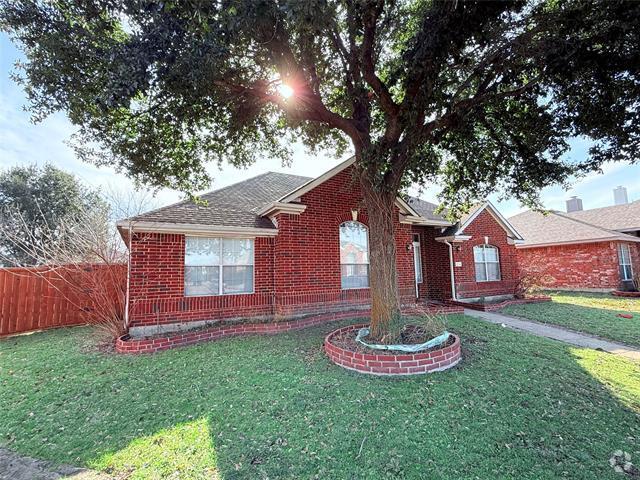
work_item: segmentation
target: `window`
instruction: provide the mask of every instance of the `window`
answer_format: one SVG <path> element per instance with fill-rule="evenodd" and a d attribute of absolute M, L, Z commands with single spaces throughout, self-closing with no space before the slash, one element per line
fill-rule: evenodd
<path fill-rule="evenodd" d="M 369 286 L 369 261 L 368 232 L 366 226 L 358 222 L 351 221 L 340 224 L 340 253 L 341 275 L 341 285 L 343 289 L 366 288 Z"/>
<path fill-rule="evenodd" d="M 618 244 L 619 262 L 620 278 L 624 281 L 631 281 L 633 278 L 630 249 L 628 244 Z"/>
<path fill-rule="evenodd" d="M 185 256 L 185 296 L 198 296 L 232 294 L 249 293 L 253 292 L 254 262 L 254 241 L 250 239 L 232 239 L 193 237 L 186 237 Z"/>
<path fill-rule="evenodd" d="M 474 247 L 474 256 L 476 276 L 476 282 L 496 281 L 500 280 L 500 268 L 499 263 L 498 250 L 496 247 L 489 245 L 479 245 Z"/>

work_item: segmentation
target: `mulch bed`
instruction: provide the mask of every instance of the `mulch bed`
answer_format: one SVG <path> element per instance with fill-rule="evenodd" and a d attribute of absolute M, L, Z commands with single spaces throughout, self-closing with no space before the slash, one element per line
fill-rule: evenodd
<path fill-rule="evenodd" d="M 329 342 L 338 347 L 355 353 L 368 354 L 374 353 L 377 355 L 388 355 L 390 356 L 403 355 L 414 353 L 423 353 L 442 349 L 453 344 L 456 339 L 451 335 L 446 342 L 437 346 L 417 352 L 407 352 L 391 350 L 380 350 L 370 348 L 356 341 L 358 330 L 350 330 L 334 335 Z M 433 335 L 428 335 L 419 327 L 410 325 L 405 328 L 401 336 L 401 342 L 408 344 L 418 344 L 423 343 L 433 338 Z"/>

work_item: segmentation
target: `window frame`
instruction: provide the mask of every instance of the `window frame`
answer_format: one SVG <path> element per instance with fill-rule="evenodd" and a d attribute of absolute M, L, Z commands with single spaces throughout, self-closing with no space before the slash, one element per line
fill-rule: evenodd
<path fill-rule="evenodd" d="M 479 283 L 496 282 L 501 281 L 501 268 L 500 255 L 498 247 L 488 244 L 480 244 L 473 247 L 474 270 L 474 274 L 475 282 Z M 496 264 L 498 267 L 498 275 L 496 279 L 489 279 L 489 275 L 488 264 Z M 496 254 L 496 261 L 488 261 L 486 257 L 485 250 L 490 249 L 495 250 Z M 478 264 L 484 265 L 485 280 L 478 280 Z M 476 249 L 482 249 L 482 261 L 478 262 L 476 259 L 475 253 Z"/>
<path fill-rule="evenodd" d="M 623 272 L 625 273 L 625 276 L 620 275 L 621 281 L 628 282 L 633 280 L 633 264 L 631 254 L 631 249 L 629 244 L 625 243 L 619 243 L 618 246 L 619 268 L 619 275 Z M 628 263 L 624 263 L 624 259 L 623 250 L 625 247 L 628 259 Z M 630 277 L 626 279 L 626 268 L 623 267 L 629 267 Z"/>
<path fill-rule="evenodd" d="M 420 239 L 420 233 L 412 234 L 412 242 L 414 258 L 414 274 L 416 277 L 416 284 L 422 284 L 424 280 L 423 268 L 422 261 L 422 247 Z M 418 264 L 420 270 L 416 269 L 416 257 L 418 260 Z M 416 256 L 416 243 L 417 244 L 418 251 Z"/>
<path fill-rule="evenodd" d="M 183 259 L 183 296 L 188 297 L 211 297 L 241 295 L 250 295 L 255 293 L 255 238 L 229 237 L 213 237 L 193 235 L 185 235 L 185 245 Z M 187 293 L 186 276 L 186 269 L 189 267 L 218 267 L 218 293 L 198 294 L 191 294 Z M 219 264 L 203 265 L 187 265 L 187 242 L 189 238 L 215 240 L 219 240 L 219 249 L 218 254 L 219 260 Z M 225 265 L 227 267 L 252 267 L 251 286 L 250 291 L 241 292 L 225 293 L 224 290 L 223 274 Z M 251 242 L 251 254 L 250 263 L 244 264 L 225 264 L 224 259 L 224 240 L 239 240 Z"/>
<path fill-rule="evenodd" d="M 341 222 L 338 227 L 339 239 L 338 243 L 339 251 L 340 281 L 341 285 L 341 290 L 347 290 L 370 289 L 370 252 L 369 231 L 368 226 L 361 222 L 353 220 Z M 341 233 L 342 227 L 347 224 L 358 224 L 365 230 L 367 257 L 367 263 L 342 263 L 342 252 L 340 251 L 342 247 L 342 238 Z M 342 269 L 343 266 L 360 266 L 363 265 L 367 265 L 367 286 L 345 287 L 344 285 Z"/>

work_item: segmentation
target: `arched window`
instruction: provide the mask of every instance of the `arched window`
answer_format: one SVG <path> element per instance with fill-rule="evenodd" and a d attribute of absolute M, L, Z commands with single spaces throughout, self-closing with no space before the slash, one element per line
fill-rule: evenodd
<path fill-rule="evenodd" d="M 476 282 L 496 281 L 500 280 L 500 268 L 498 250 L 496 247 L 489 245 L 479 245 L 474 247 L 474 255 L 476 278 Z"/>
<path fill-rule="evenodd" d="M 340 253 L 341 275 L 341 285 L 343 289 L 368 288 L 369 284 L 369 258 L 368 231 L 365 225 L 361 223 L 353 221 L 345 222 L 340 225 Z"/>

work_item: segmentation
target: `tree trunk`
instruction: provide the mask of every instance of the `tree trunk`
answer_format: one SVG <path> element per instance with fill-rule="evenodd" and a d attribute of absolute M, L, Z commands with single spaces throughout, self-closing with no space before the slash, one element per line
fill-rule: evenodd
<path fill-rule="evenodd" d="M 396 262 L 395 223 L 395 205 L 396 195 L 391 192 L 380 192 L 367 182 L 363 181 L 364 202 L 367 210 L 369 227 L 370 270 L 371 319 L 370 332 L 371 337 L 379 341 L 393 341 L 395 334 L 393 328 L 400 313 L 400 308 Z"/>

